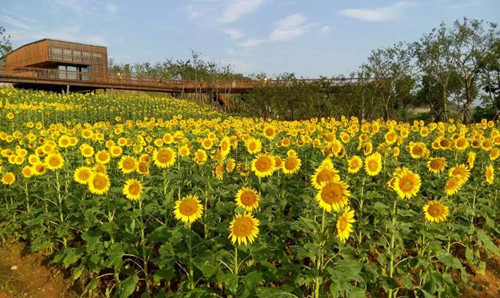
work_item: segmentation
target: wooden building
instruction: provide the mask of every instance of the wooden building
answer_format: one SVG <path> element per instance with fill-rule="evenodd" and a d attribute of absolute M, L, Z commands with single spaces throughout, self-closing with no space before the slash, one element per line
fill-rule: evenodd
<path fill-rule="evenodd" d="M 102 46 L 98 46 L 73 42 L 62 41 L 50 39 L 44 39 L 21 46 L 6 56 L 5 65 L 6 69 L 18 73 L 15 68 L 23 68 L 23 71 L 30 72 L 27 68 L 32 67 L 37 69 L 35 75 L 37 75 L 49 78 L 68 80 L 99 80 L 99 77 L 105 78 L 108 73 L 108 65 L 107 48 Z M 48 70 L 42 74 L 39 69 Z M 25 74 L 29 76 L 34 74 Z"/>

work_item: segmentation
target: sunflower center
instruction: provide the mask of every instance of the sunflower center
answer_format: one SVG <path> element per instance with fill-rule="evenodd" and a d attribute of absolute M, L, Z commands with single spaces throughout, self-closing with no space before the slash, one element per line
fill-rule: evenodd
<path fill-rule="evenodd" d="M 140 191 L 140 185 L 139 187 L 138 183 L 134 182 L 135 183 L 130 184 L 128 190 L 131 195 L 138 195 Z"/>
<path fill-rule="evenodd" d="M 443 209 L 441 205 L 437 204 L 430 204 L 427 210 L 430 216 L 435 217 L 439 217 L 443 215 Z"/>
<path fill-rule="evenodd" d="M 98 176 L 93 180 L 93 184 L 95 188 L 100 190 L 105 188 L 107 182 L 105 177 L 99 176 Z"/>
<path fill-rule="evenodd" d="M 337 203 L 341 201 L 343 192 L 341 187 L 339 184 L 335 183 L 330 183 L 326 185 L 322 189 L 321 193 L 321 197 L 323 201 L 329 204 L 332 204 Z"/>
<path fill-rule="evenodd" d="M 339 219 L 339 225 L 338 227 L 340 231 L 345 231 L 347 227 L 348 223 L 347 219 L 343 216 Z"/>
<path fill-rule="evenodd" d="M 415 184 L 412 178 L 412 177 L 407 175 L 407 176 L 402 177 L 399 182 L 399 186 L 402 191 L 405 192 L 411 191 L 414 187 Z"/>
<path fill-rule="evenodd" d="M 60 163 L 60 161 L 58 157 L 54 156 L 55 157 L 51 157 L 49 161 L 49 164 L 53 167 L 57 167 Z"/>
<path fill-rule="evenodd" d="M 246 206 L 252 206 L 256 201 L 256 196 L 251 192 L 247 192 L 249 191 L 245 192 L 241 195 L 241 202 Z"/>
<path fill-rule="evenodd" d="M 431 168 L 435 170 L 437 170 L 441 168 L 442 167 L 442 163 L 441 160 L 432 160 L 430 164 Z"/>
<path fill-rule="evenodd" d="M 266 171 L 270 170 L 271 166 L 271 161 L 266 157 L 262 157 L 257 160 L 255 165 L 258 171 L 262 172 L 266 172 Z"/>
<path fill-rule="evenodd" d="M 297 160 L 294 158 L 287 158 L 285 161 L 285 167 L 287 170 L 291 170 L 295 169 L 295 168 L 297 165 Z"/>
<path fill-rule="evenodd" d="M 377 161 L 373 160 L 370 160 L 368 163 L 368 167 L 370 171 L 376 171 L 378 167 L 378 165 Z"/>
<path fill-rule="evenodd" d="M 84 171 L 81 171 L 78 173 L 78 177 L 82 180 L 87 180 L 90 176 L 90 175 L 89 171 L 83 170 Z"/>
<path fill-rule="evenodd" d="M 166 150 L 162 150 L 164 151 L 160 151 L 157 156 L 158 161 L 160 161 L 162 163 L 166 163 L 170 161 L 172 157 L 172 153 Z"/>
<path fill-rule="evenodd" d="M 197 211 L 197 205 L 195 201 L 193 200 L 185 200 L 180 204 L 179 209 L 180 213 L 185 216 L 190 216 L 194 215 Z"/>
<path fill-rule="evenodd" d="M 250 219 L 246 218 L 239 218 L 234 222 L 233 229 L 233 234 L 237 237 L 245 237 L 251 234 L 251 232 L 253 228 L 253 223 Z"/>
<path fill-rule="evenodd" d="M 126 170 L 130 170 L 134 168 L 135 164 L 135 162 L 131 159 L 126 159 L 123 164 L 123 168 Z"/>

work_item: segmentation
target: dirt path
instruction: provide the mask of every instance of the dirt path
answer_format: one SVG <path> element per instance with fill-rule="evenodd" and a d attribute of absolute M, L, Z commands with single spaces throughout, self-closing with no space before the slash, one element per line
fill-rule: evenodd
<path fill-rule="evenodd" d="M 73 296 L 68 294 L 62 271 L 61 273 L 58 269 L 48 267 L 43 265 L 45 258 L 39 254 L 35 254 L 25 251 L 23 245 L 18 243 L 5 243 L 0 248 L 0 298 L 9 297 L 42 297 L 46 298 L 69 297 Z"/>

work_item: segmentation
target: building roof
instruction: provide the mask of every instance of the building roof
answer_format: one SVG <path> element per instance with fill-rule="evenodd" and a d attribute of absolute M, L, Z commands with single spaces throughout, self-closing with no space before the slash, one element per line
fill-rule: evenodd
<path fill-rule="evenodd" d="M 25 44 L 17 48 L 9 53 L 10 54 L 5 55 L 5 57 L 14 52 L 24 47 L 34 44 L 44 41 L 53 41 L 67 43 L 79 45 L 83 45 L 88 46 L 98 47 L 106 49 L 106 47 L 97 45 L 87 44 L 69 41 L 60 40 L 47 38 L 43 38 L 45 39 L 42 39 Z"/>

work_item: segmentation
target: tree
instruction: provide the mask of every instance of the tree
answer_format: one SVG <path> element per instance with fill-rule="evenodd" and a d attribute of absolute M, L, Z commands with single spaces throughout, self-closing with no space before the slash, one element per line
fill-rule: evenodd
<path fill-rule="evenodd" d="M 10 42 L 10 35 L 6 33 L 6 31 L 4 27 L 2 26 L 0 26 L 0 59 L 4 60 L 6 55 L 10 53 L 12 50 L 12 46 Z"/>
<path fill-rule="evenodd" d="M 498 40 L 500 33 L 497 29 L 497 25 L 493 23 L 488 23 L 488 30 L 483 29 L 483 21 L 471 20 L 464 18 L 462 22 L 458 20 L 454 22 L 453 26 L 449 31 L 448 38 L 451 42 L 450 53 L 454 66 L 459 74 L 459 79 L 463 89 L 463 94 L 462 98 L 463 104 L 461 112 L 464 123 L 468 123 L 471 119 L 470 107 L 478 95 L 479 90 L 478 86 L 482 68 L 482 62 L 496 40 Z"/>
<path fill-rule="evenodd" d="M 393 111 L 401 107 L 404 108 L 412 99 L 412 93 L 415 85 L 415 81 L 413 75 L 413 50 L 411 45 L 400 42 L 392 47 L 374 50 L 368 58 L 368 61 L 361 66 L 362 71 L 365 75 L 374 80 L 375 84 L 375 91 L 377 95 L 381 100 L 383 104 L 383 115 L 386 120 L 393 117 Z"/>

